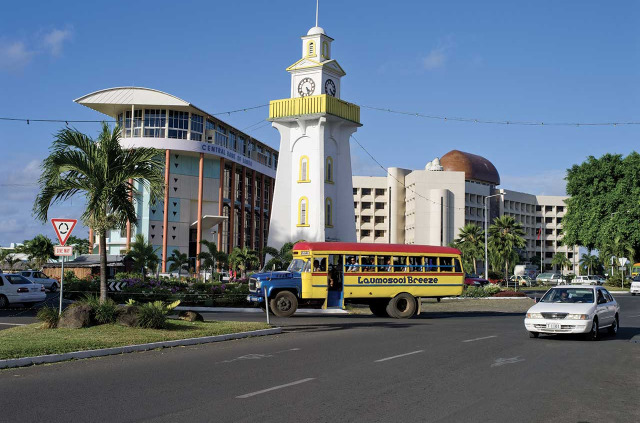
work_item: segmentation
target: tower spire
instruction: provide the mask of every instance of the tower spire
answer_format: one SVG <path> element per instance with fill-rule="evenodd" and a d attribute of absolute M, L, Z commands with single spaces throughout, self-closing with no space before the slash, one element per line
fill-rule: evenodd
<path fill-rule="evenodd" d="M 316 19 L 315 26 L 318 27 L 318 18 L 319 4 L 319 0 L 316 0 Z"/>

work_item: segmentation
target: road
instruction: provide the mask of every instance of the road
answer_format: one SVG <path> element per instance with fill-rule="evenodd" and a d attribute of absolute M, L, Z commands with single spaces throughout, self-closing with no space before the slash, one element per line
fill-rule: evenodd
<path fill-rule="evenodd" d="M 640 333 L 640 297 L 616 296 L 621 306 L 621 329 L 616 339 L 605 335 L 601 341 L 589 342 L 570 337 L 544 337 L 529 340 L 520 314 L 476 313 L 428 313 L 409 320 L 380 319 L 369 316 L 302 316 L 274 321 L 286 329 L 281 335 L 133 354 L 0 371 L 1 421 L 66 421 L 168 422 L 185 421 L 259 422 L 321 422 L 332 421 L 363 422 L 604 422 L 636 422 L 640 420 L 637 398 L 640 381 L 640 345 L 629 340 Z M 260 314 L 205 314 L 206 319 L 261 320 Z"/>

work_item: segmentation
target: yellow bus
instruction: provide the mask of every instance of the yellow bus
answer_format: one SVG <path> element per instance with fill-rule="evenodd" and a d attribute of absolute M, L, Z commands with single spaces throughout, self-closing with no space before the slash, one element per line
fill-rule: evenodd
<path fill-rule="evenodd" d="M 374 315 L 398 318 L 408 318 L 420 312 L 421 298 L 436 298 L 461 295 L 464 284 L 464 275 L 459 250 L 448 247 L 396 244 L 381 244 L 326 242 L 298 242 L 293 249 L 293 259 L 287 271 L 261 273 L 252 275 L 249 282 L 249 301 L 265 306 L 265 293 L 271 311 L 277 316 L 284 317 L 291 316 L 299 306 L 305 306 L 342 309 L 348 303 L 368 305 Z"/>
<path fill-rule="evenodd" d="M 634 277 L 640 275 L 640 263 L 634 263 L 632 267 L 631 276 Z"/>

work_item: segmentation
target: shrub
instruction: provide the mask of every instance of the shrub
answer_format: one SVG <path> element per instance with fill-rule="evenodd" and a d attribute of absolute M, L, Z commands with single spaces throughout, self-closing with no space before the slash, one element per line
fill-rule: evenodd
<path fill-rule="evenodd" d="M 485 291 L 482 287 L 468 286 L 461 296 L 465 297 L 476 298 L 482 297 L 485 297 L 489 295 Z"/>
<path fill-rule="evenodd" d="M 522 292 L 518 292 L 510 290 L 505 290 L 507 291 L 502 291 L 495 294 L 494 297 L 526 297 L 526 294 Z"/>
<path fill-rule="evenodd" d="M 59 318 L 59 312 L 58 308 L 47 306 L 43 306 L 38 312 L 36 316 L 38 320 L 42 322 L 41 328 L 49 329 L 57 327 L 58 322 Z"/>
<path fill-rule="evenodd" d="M 483 289 L 488 296 L 492 296 L 500 292 L 502 292 L 501 291 L 500 287 L 494 284 L 486 284 Z"/>
<path fill-rule="evenodd" d="M 148 303 L 142 304 L 138 309 L 139 326 L 144 328 L 155 329 L 163 329 L 166 325 L 166 317 L 169 312 L 179 305 L 180 300 L 168 305 L 161 301 L 155 301 Z"/>
<path fill-rule="evenodd" d="M 504 274 L 501 272 L 493 270 L 489 270 L 488 274 L 488 278 L 491 280 L 503 280 L 504 278 Z"/>
<path fill-rule="evenodd" d="M 95 320 L 98 324 L 107 324 L 114 323 L 117 319 L 119 310 L 117 305 L 112 299 L 108 298 L 104 303 L 100 303 L 92 309 L 92 313 Z"/>

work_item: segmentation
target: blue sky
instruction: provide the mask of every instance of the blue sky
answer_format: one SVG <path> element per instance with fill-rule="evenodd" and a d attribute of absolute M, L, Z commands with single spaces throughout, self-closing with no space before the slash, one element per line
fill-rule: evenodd
<path fill-rule="evenodd" d="M 320 24 L 333 39 L 333 56 L 347 72 L 342 83 L 342 99 L 358 104 L 435 115 L 488 119 L 558 122 L 640 121 L 639 40 L 640 2 L 552 1 L 524 2 L 502 1 L 414 1 L 320 0 Z M 28 118 L 99 119 L 103 116 L 71 101 L 91 91 L 117 86 L 144 86 L 172 93 L 212 113 L 263 104 L 289 95 L 289 76 L 284 69 L 300 58 L 300 37 L 314 24 L 316 3 L 312 0 L 209 2 L 146 2 L 9 2 L 0 16 L 0 116 Z M 482 155 L 493 161 L 501 175 L 503 188 L 550 195 L 563 194 L 565 169 L 591 155 L 599 156 L 607 152 L 626 154 L 637 148 L 640 126 L 594 127 L 503 126 L 436 121 L 363 109 L 357 137 L 385 166 L 419 168 L 454 148 Z M 21 241 L 41 232 L 53 237 L 51 227 L 33 221 L 31 211 L 39 165 L 59 124 L 0 122 L 0 245 Z M 352 145 L 354 174 L 380 175 L 382 170 L 356 147 Z M 267 118 L 265 108 L 222 118 L 241 129 Z M 265 124 L 250 134 L 277 148 L 279 141 L 278 131 Z M 52 217 L 77 217 L 82 206 L 81 198 L 54 209 Z M 79 129 L 95 136 L 98 124 L 77 124 Z"/>

